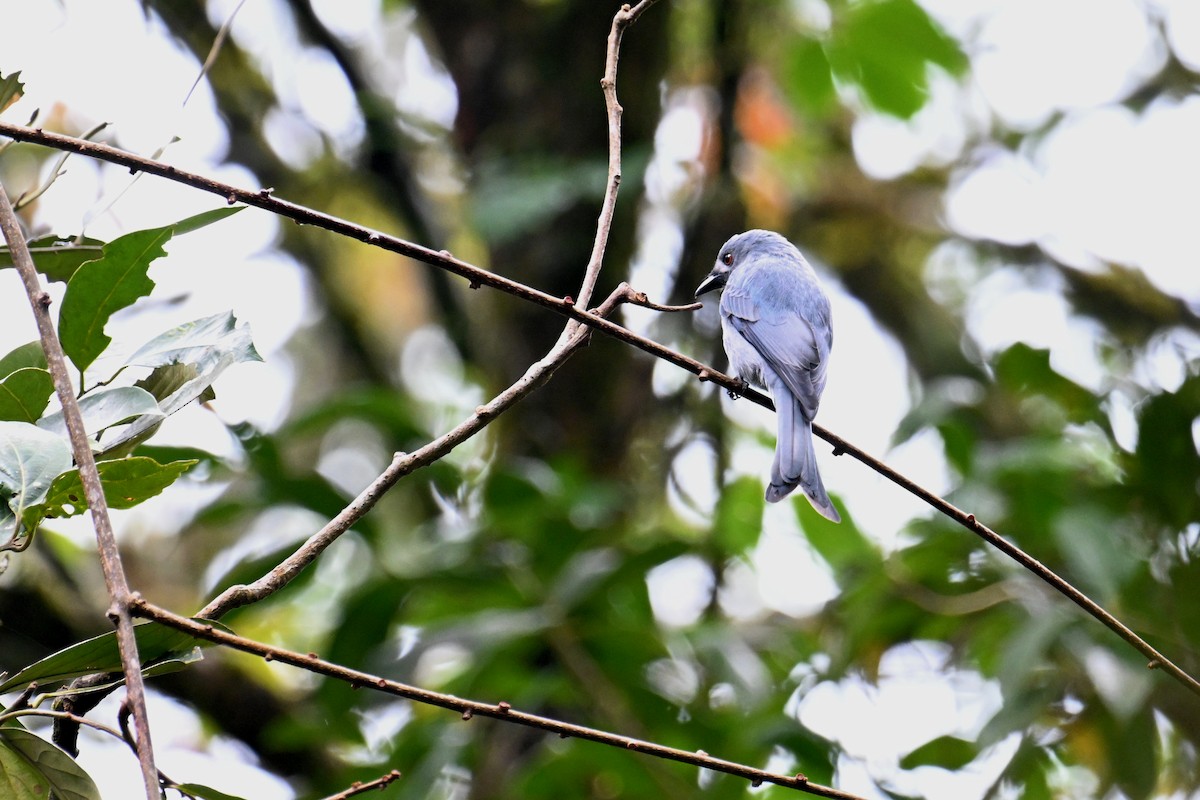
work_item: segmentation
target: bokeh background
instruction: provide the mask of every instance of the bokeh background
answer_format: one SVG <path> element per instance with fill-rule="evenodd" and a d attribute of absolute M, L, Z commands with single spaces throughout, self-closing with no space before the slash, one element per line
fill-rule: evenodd
<path fill-rule="evenodd" d="M 836 341 L 821 423 L 977 515 L 1091 595 L 1192 673 L 1200 672 L 1200 420 L 1200 4 L 1185 0 L 661 0 L 626 35 L 617 87 L 624 111 L 624 180 L 601 290 L 626 279 L 661 302 L 686 302 L 728 235 L 753 226 L 781 230 L 812 258 L 833 296 Z M 1200 702 L 1067 602 L 861 465 L 818 448 L 823 474 L 847 521 L 833 527 L 800 502 L 764 508 L 761 495 L 774 441 L 771 414 L 599 336 L 544 388 L 443 461 L 406 479 L 286 592 L 225 618 L 238 632 L 408 682 L 832 783 L 869 798 L 1186 798 L 1200 795 Z M 590 250 L 605 172 L 606 124 L 599 82 L 614 3 L 591 0 L 320 0 L 0 2 L 0 74 L 21 71 L 27 94 L 3 118 L 77 134 L 108 121 L 102 140 L 427 244 L 554 294 L 575 294 Z M 251 324 L 264 364 L 236 366 L 218 381 L 216 402 L 175 415 L 152 444 L 204 459 L 184 483 L 116 519 L 133 585 L 155 601 L 191 613 L 227 584 L 256 577 L 334 514 L 391 460 L 453 426 L 545 352 L 561 330 L 561 318 L 398 257 L 251 210 L 173 242 L 151 272 L 157 292 L 112 322 L 110 336 L 134 346 L 167 326 L 231 308 Z M 776 797 L 785 791 L 373 695 L 235 655 L 216 654 L 152 685 L 151 718 L 162 768 L 173 777 L 256 798 L 320 797 L 395 768 L 405 773 L 388 797 Z M 0 574 L 0 670 L 12 670 L 106 627 L 104 591 L 86 524 L 50 526 Z M 72 156 L 63 175 L 24 215 L 31 231 L 113 238 L 222 204 L 195 191 Z M 623 313 L 633 329 L 723 369 L 715 307 L 693 314 Z M 134 759 L 85 731 L 80 759 L 111 798 L 136 795 Z M 13 196 L 47 178 L 58 154 L 19 144 L 0 155 L 0 177 Z M 35 338 L 25 299 L 11 270 L 0 271 L 0 352 Z"/>

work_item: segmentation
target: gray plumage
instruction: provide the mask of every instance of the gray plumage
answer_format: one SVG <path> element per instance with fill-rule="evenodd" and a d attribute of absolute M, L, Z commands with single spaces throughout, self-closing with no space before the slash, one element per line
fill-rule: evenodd
<path fill-rule="evenodd" d="M 769 391 L 777 410 L 777 443 L 766 500 L 776 503 L 799 486 L 818 513 L 837 523 L 841 520 L 824 487 L 816 461 L 811 427 L 825 386 L 828 360 L 832 344 L 831 307 L 814 271 L 797 248 L 776 232 L 752 230 L 731 237 L 720 250 L 713 269 L 697 289 L 696 296 L 723 287 L 720 308 L 724 347 L 733 370 L 741 379 Z"/>

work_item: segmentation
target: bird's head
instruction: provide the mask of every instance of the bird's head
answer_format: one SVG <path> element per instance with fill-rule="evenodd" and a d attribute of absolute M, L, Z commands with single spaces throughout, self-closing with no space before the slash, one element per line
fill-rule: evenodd
<path fill-rule="evenodd" d="M 771 231 L 754 229 L 733 236 L 722 246 L 712 269 L 695 291 L 696 298 L 710 291 L 723 288 L 734 270 L 752 256 L 782 249 L 795 250 L 785 238 Z"/>

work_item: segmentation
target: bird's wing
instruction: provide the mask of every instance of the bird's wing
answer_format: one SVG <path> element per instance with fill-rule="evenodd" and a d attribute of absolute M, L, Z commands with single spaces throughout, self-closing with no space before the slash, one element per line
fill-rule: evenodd
<path fill-rule="evenodd" d="M 743 285 L 726 285 L 720 306 L 733 327 L 760 355 L 769 368 L 774 371 L 798 400 L 809 420 L 815 417 L 825 383 L 827 358 L 830 346 L 827 337 L 818 335 L 812 324 L 795 311 L 774 307 L 756 301 Z"/>

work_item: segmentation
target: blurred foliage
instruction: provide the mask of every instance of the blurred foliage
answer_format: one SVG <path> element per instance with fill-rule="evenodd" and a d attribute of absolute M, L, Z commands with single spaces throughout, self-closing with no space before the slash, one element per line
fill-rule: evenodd
<path fill-rule="evenodd" d="M 764 508 L 760 476 L 734 470 L 738 453 L 771 446 L 724 415 L 712 387 L 667 379 L 639 353 L 599 338 L 540 390 L 448 458 L 406 479 L 285 592 L 227 617 L 232 629 L 399 680 L 831 783 L 851 774 L 895 798 L 933 793 L 946 773 L 976 772 L 976 797 L 1187 797 L 1200 787 L 1200 700 L 1151 670 L 1116 637 L 957 526 L 938 518 L 895 519 L 889 547 L 847 518 L 839 527 L 817 518 L 803 501 L 780 515 Z M 911 373 L 911 404 L 893 442 L 935 436 L 955 484 L 950 497 L 1099 601 L 1194 675 L 1200 672 L 1200 456 L 1197 451 L 1200 380 L 1195 299 L 1170 297 L 1125 264 L 1085 273 L 1036 248 L 962 239 L 937 216 L 938 198 L 978 150 L 1016 147 L 1029 135 L 992 119 L 951 163 L 928 165 L 890 182 L 870 179 L 854 160 L 850 130 L 868 112 L 910 118 L 926 105 L 934 78 L 965 79 L 970 42 L 955 42 L 912 0 L 829 0 L 821 25 L 784 0 L 663 0 L 626 35 L 619 80 L 628 167 L 600 291 L 628 278 L 640 226 L 649 227 L 657 125 L 677 102 L 697 112 L 703 144 L 671 198 L 683 255 L 671 277 L 673 298 L 688 297 L 728 234 L 752 226 L 777 227 L 826 264 L 902 349 Z M 300 165 L 284 159 L 262 120 L 282 106 L 268 67 L 234 31 L 207 74 L 231 141 L 227 157 L 284 197 L 416 238 L 558 295 L 574 294 L 592 243 L 607 140 L 598 81 L 614 2 L 418 0 L 382 4 L 383 25 L 397 52 L 419 40 L 457 87 L 458 119 L 449 131 L 394 107 L 397 87 L 369 68 L 374 55 L 333 33 L 306 0 L 278 4 L 301 46 L 329 55 L 352 89 L 365 132 L 354 148 L 319 134 L 319 151 Z M 126 552 L 133 586 L 180 611 L 199 608 L 224 586 L 258 577 L 344 506 L 362 485 L 336 465 L 383 465 L 389 452 L 415 450 L 517 377 L 554 342 L 561 319 L 311 229 L 284 225 L 278 244 L 311 274 L 322 313 L 289 347 L 300 377 L 287 422 L 276 429 L 232 428 L 240 458 L 143 446 L 157 461 L 201 460 L 180 482 L 219 489 L 199 507 Z M 747 782 L 393 699 L 233 657 L 215 656 L 151 683 L 195 709 L 210 736 L 235 737 L 307 799 L 400 769 L 388 797 L 742 797 Z M 89 551 L 49 532 L 8 571 L 0 600 L 0 668 L 12 672 L 101 629 Z M 964 301 L 987 274 L 1005 271 L 1058 294 L 1093 332 L 1104 385 L 1081 385 L 1053 352 L 1019 342 L 992 353 L 973 339 Z M 899 655 L 935 652 L 930 673 L 983 716 L 945 711 L 949 725 L 895 757 L 864 752 L 844 730 L 906 724 L 847 710 L 841 731 L 810 729 L 806 698 L 865 684 L 877 698 L 892 690 Z M 774 528 L 803 543 L 837 592 L 806 611 L 766 601 L 761 536 Z M 147 1 L 144 7 L 201 64 L 218 32 L 203 4 Z M 716 334 L 675 317 L 653 323 L 655 337 L 722 366 Z M 959 246 L 968 265 L 949 277 L 929 266 L 947 244 Z M 1179 85 L 1167 72 L 1137 88 L 1137 109 Z M 684 479 L 708 458 L 715 474 L 709 503 Z M 1157 381 L 1145 365 L 1166 353 L 1179 380 Z M 12 376 L 41 366 L 16 351 L 2 361 Z M 51 269 L 69 277 L 82 262 L 57 253 Z M 53 159 L 18 146 L 4 158 Z M 849 497 L 847 511 L 889 501 Z"/>

